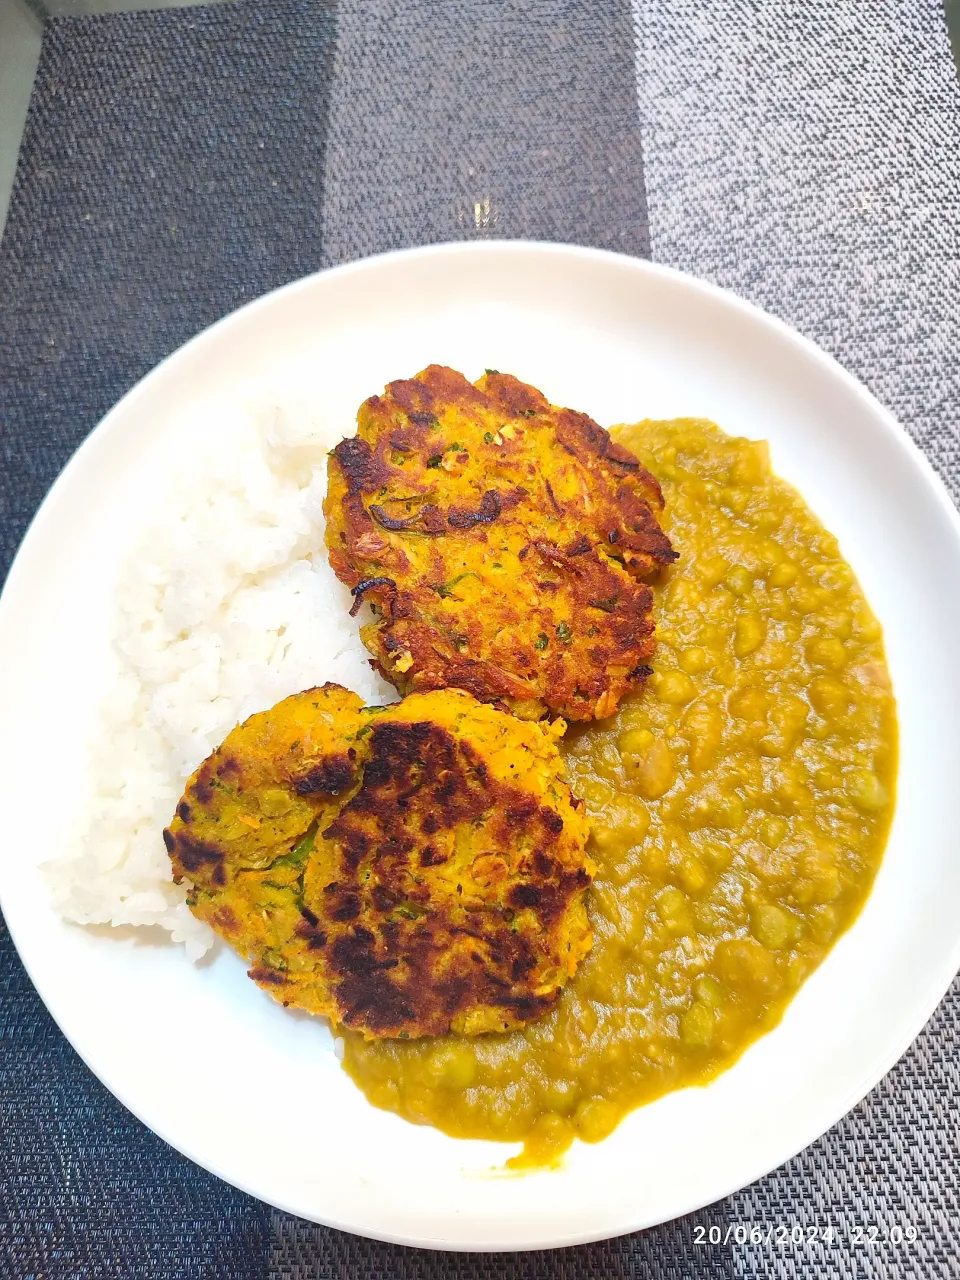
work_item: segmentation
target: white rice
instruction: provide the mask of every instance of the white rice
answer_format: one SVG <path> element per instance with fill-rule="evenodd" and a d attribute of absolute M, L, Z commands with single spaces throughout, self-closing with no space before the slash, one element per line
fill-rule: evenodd
<path fill-rule="evenodd" d="M 354 620 L 348 618 L 349 595 L 330 571 L 323 545 L 322 501 L 326 480 L 326 444 L 309 410 L 272 408 L 227 421 L 190 462 L 190 478 L 179 475 L 158 515 L 126 556 L 118 581 L 115 644 L 120 669 L 116 684 L 104 702 L 90 753 L 90 803 L 69 856 L 46 867 L 56 909 L 68 919 L 87 924 L 161 926 L 196 959 L 212 945 L 215 935 L 188 912 L 184 889 L 174 884 L 162 836 L 189 775 L 239 721 L 294 692 L 333 679 L 352 686 L 369 701 L 383 702 L 385 688 L 365 663 Z"/>

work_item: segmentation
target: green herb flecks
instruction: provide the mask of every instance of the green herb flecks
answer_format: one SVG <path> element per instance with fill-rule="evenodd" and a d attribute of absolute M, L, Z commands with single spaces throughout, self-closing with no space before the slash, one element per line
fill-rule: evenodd
<path fill-rule="evenodd" d="M 411 902 L 404 902 L 394 908 L 393 914 L 409 920 L 417 920 L 423 918 L 427 913 L 425 909 L 418 904 Z"/>
<path fill-rule="evenodd" d="M 556 626 L 556 633 L 559 640 L 565 644 L 569 644 L 572 639 L 573 633 L 567 623 L 562 621 Z"/>
<path fill-rule="evenodd" d="M 271 869 L 284 866 L 298 867 L 305 863 L 308 856 L 314 847 L 319 822 L 314 821 L 303 836 L 288 854 L 282 856 L 274 861 L 271 865 Z"/>
<path fill-rule="evenodd" d="M 540 632 L 534 644 L 535 649 L 542 651 L 547 649 L 549 642 L 548 636 L 544 632 Z"/>
<path fill-rule="evenodd" d="M 463 580 L 472 577 L 480 581 L 479 575 L 473 571 L 466 571 L 456 576 L 444 583 L 432 585 L 432 590 L 442 598 L 459 598 L 454 595 L 453 588 Z"/>

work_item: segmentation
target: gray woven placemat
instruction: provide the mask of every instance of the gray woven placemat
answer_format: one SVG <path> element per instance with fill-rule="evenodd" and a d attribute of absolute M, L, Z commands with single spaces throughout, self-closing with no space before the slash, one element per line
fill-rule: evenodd
<path fill-rule="evenodd" d="M 486 236 L 534 236 L 601 245 L 667 262 L 730 286 L 779 314 L 833 352 L 900 416 L 956 495 L 960 492 L 960 97 L 938 0 L 459 0 L 340 0 L 339 4 L 245 1 L 218 8 L 50 22 L 0 263 L 0 551 L 9 558 L 44 491 L 73 448 L 128 385 L 200 327 L 248 298 L 324 264 L 403 244 Z M 0 1023 L 2 1274 L 14 1277 L 213 1277 L 281 1280 L 365 1276 L 758 1276 L 925 1277 L 959 1275 L 960 995 L 956 988 L 902 1062 L 852 1115 L 788 1165 L 716 1207 L 634 1237 L 552 1254 L 439 1256 L 363 1241 L 267 1210 L 194 1168 L 147 1133 L 89 1075 L 52 1025 L 3 936 Z M 697 1243 L 701 1228 L 781 1224 L 837 1227 L 838 1242 L 782 1246 Z M 917 1227 L 915 1245 L 852 1244 L 851 1226 Z"/>

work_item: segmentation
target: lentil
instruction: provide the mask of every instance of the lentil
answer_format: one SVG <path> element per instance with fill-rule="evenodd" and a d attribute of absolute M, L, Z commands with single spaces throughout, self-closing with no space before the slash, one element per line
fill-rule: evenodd
<path fill-rule="evenodd" d="M 896 763 L 896 714 L 878 626 L 836 544 L 794 490 L 770 473 L 765 445 L 727 437 L 709 422 L 682 420 L 620 428 L 616 434 L 660 478 L 667 502 L 663 525 L 681 557 L 656 588 L 659 643 L 648 688 L 622 704 L 612 719 L 575 726 L 563 744 L 571 786 L 588 804 L 598 871 L 589 899 L 595 943 L 551 1013 L 519 1032 L 468 1039 L 367 1041 L 348 1033 L 344 1066 L 373 1103 L 458 1136 L 525 1140 L 523 1163 L 549 1163 L 574 1140 L 600 1141 L 630 1109 L 681 1086 L 705 1083 L 736 1060 L 753 1040 L 776 1024 L 795 991 L 860 911 L 879 865 L 892 813 Z"/>

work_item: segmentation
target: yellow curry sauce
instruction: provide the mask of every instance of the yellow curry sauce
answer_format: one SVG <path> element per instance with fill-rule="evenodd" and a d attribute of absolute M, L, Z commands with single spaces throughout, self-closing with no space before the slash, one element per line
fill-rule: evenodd
<path fill-rule="evenodd" d="M 770 472 L 765 444 L 730 438 L 705 420 L 678 420 L 618 428 L 615 437 L 637 453 L 664 486 L 664 527 L 680 555 L 655 592 L 658 645 L 650 684 L 610 718 L 569 729 L 564 745 L 570 784 L 586 801 L 593 826 L 590 850 L 599 868 L 588 898 L 594 944 L 553 1011 L 521 1031 L 483 1037 L 372 1041 L 347 1033 L 344 1066 L 372 1103 L 457 1136 L 524 1141 L 523 1163 L 548 1163 L 576 1138 L 598 1142 L 634 1107 L 681 1086 L 707 1082 L 779 1021 L 790 998 L 860 911 L 881 859 L 892 813 L 896 765 L 896 720 L 880 629 L 836 543 L 792 488 Z"/>

